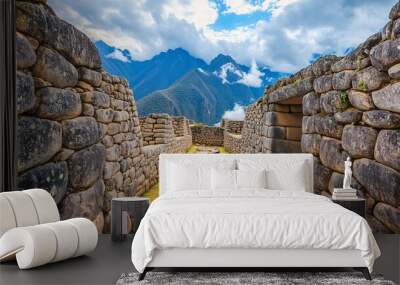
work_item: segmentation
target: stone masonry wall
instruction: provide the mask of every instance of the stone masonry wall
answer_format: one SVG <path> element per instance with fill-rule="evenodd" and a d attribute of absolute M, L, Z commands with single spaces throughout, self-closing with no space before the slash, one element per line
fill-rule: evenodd
<path fill-rule="evenodd" d="M 188 119 L 182 116 L 178 116 L 180 117 L 172 117 L 172 122 L 175 136 L 180 137 L 180 136 L 191 135 L 191 132 Z"/>
<path fill-rule="evenodd" d="M 279 126 L 290 117 L 282 118 L 280 114 L 291 110 L 296 129 L 298 128 L 299 110 L 301 104 L 303 112 L 301 146 L 303 152 L 311 153 L 315 156 L 314 182 L 315 192 L 330 197 L 334 187 L 342 186 L 345 159 L 349 156 L 353 162 L 353 187 L 359 189 L 359 195 L 367 199 L 368 209 L 367 220 L 375 231 L 400 233 L 400 67 L 400 53 L 398 47 L 400 43 L 400 1 L 390 11 L 389 21 L 382 31 L 373 35 L 346 57 L 326 56 L 290 77 L 281 80 L 266 90 L 264 98 L 248 108 L 242 134 L 241 152 L 279 152 L 270 145 L 271 130 L 283 136 L 284 132 L 279 129 L 270 127 L 272 120 Z M 294 139 L 298 140 L 299 130 L 295 129 Z M 264 122 L 267 127 L 258 125 L 258 121 Z M 289 135 L 286 128 L 286 140 Z"/>
<path fill-rule="evenodd" d="M 102 70 L 100 57 L 95 46 L 87 36 L 73 26 L 57 17 L 44 0 L 40 1 L 17 1 L 16 20 L 17 33 L 16 38 L 17 72 L 18 152 L 17 156 L 18 188 L 23 189 L 38 187 L 48 190 L 56 201 L 63 219 L 80 216 L 87 217 L 95 222 L 99 232 L 109 232 L 110 212 L 110 201 L 114 197 L 139 195 L 151 186 L 158 171 L 148 167 L 148 160 L 158 164 L 158 155 L 162 152 L 181 152 L 191 145 L 191 137 L 187 135 L 175 139 L 170 117 L 168 126 L 173 138 L 156 151 L 150 152 L 143 145 L 143 139 L 133 94 L 126 79 L 108 74 Z"/>
<path fill-rule="evenodd" d="M 231 133 L 225 130 L 224 135 L 224 143 L 223 145 L 225 149 L 228 153 L 241 153 L 242 141 L 242 136 L 239 134 L 237 134 Z"/>
<path fill-rule="evenodd" d="M 148 145 L 163 144 L 171 143 L 175 136 L 171 117 L 167 114 L 152 114 L 142 118 L 140 118 L 140 122 L 143 138 L 143 144 L 144 146 Z"/>
<path fill-rule="evenodd" d="M 199 125 L 191 125 L 191 131 L 194 145 L 195 144 L 205 145 L 218 146 L 223 146 L 224 138 L 224 129 L 220 127 L 209 126 Z"/>
<path fill-rule="evenodd" d="M 148 190 L 154 185 L 158 182 L 159 174 L 158 170 L 159 164 L 159 155 L 162 153 L 185 153 L 188 148 L 192 145 L 192 135 L 183 135 L 185 136 L 176 137 L 171 143 L 167 144 L 151 145 L 143 147 L 144 157 L 142 167 L 144 173 L 145 179 L 145 184 L 143 192 Z M 142 194 L 141 192 L 137 194 Z"/>
<path fill-rule="evenodd" d="M 241 133 L 243 127 L 244 121 L 232 120 L 222 119 L 221 122 L 221 127 L 223 128 L 230 133 L 239 134 Z"/>

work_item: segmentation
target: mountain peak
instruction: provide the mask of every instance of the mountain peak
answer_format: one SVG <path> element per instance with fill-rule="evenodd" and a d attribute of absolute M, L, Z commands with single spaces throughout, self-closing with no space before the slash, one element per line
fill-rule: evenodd
<path fill-rule="evenodd" d="M 231 63 L 236 66 L 237 64 L 236 62 L 231 56 L 222 54 L 218 54 L 210 63 L 211 70 L 216 70 L 220 68 L 222 66 L 228 63 Z"/>

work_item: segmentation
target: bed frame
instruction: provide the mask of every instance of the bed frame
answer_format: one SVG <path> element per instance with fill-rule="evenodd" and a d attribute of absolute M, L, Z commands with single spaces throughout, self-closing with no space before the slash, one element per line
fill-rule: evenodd
<path fill-rule="evenodd" d="M 205 249 L 183 248 L 171 248 L 169 249 L 156 250 L 152 260 L 145 269 L 139 276 L 139 280 L 143 280 L 147 272 L 156 268 L 229 268 L 238 271 L 245 271 L 250 269 L 277 268 L 351 268 L 362 272 L 367 281 L 372 279 L 359 250 L 340 250 L 318 249 L 255 249 L 221 248 L 217 249 L 213 248 Z M 278 157 L 283 160 L 298 161 L 305 161 L 307 185 L 307 192 L 313 192 L 313 156 L 310 154 L 236 154 L 206 155 L 196 154 L 192 155 L 184 154 L 161 154 L 159 163 L 160 183 L 160 196 L 167 191 L 166 187 L 168 178 L 167 171 L 167 162 L 170 161 L 186 159 L 197 160 L 211 160 L 221 158 L 227 159 L 248 158 L 265 159 Z"/>

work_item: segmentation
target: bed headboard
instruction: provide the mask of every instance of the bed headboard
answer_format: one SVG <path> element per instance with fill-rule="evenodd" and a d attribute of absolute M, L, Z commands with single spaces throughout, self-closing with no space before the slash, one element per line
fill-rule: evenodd
<path fill-rule="evenodd" d="M 234 161 L 241 158 L 246 159 L 258 159 L 275 160 L 277 159 L 290 162 L 296 162 L 303 161 L 305 162 L 306 184 L 306 191 L 312 193 L 313 193 L 313 158 L 312 154 L 270 154 L 260 153 L 258 154 L 160 154 L 159 161 L 159 183 L 160 195 L 161 195 L 167 192 L 167 188 L 168 174 L 167 172 L 168 168 L 168 162 L 174 162 L 178 163 L 183 161 L 200 162 L 205 162 L 209 161 L 211 165 L 214 162 L 223 160 L 226 161 Z"/>

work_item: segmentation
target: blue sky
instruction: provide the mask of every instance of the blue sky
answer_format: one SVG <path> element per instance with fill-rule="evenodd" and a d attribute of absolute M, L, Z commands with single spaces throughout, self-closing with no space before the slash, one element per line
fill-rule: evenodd
<path fill-rule="evenodd" d="M 78 27 L 94 40 L 102 40 L 113 46 L 130 51 L 132 58 L 139 60 L 148 59 L 162 51 L 179 47 L 186 49 L 193 55 L 209 61 L 219 53 L 229 54 L 239 62 L 250 65 L 253 61 L 270 67 L 274 70 L 286 72 L 294 72 L 307 65 L 315 55 L 333 53 L 341 55 L 350 47 L 355 47 L 372 34 L 381 30 L 387 22 L 390 8 L 395 4 L 396 0 L 95 0 L 48 0 L 49 4 L 59 16 Z"/>

